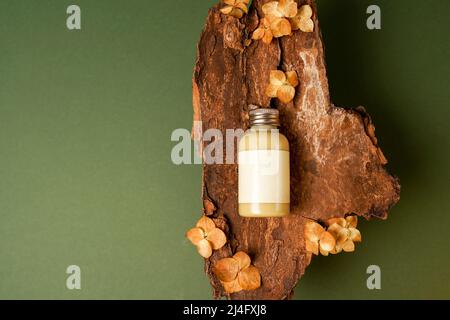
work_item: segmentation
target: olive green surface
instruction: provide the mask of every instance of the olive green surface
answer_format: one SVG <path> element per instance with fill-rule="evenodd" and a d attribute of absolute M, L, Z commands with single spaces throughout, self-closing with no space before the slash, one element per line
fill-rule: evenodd
<path fill-rule="evenodd" d="M 0 1 L 0 299 L 210 299 L 211 289 L 203 271 L 203 261 L 183 236 L 201 214 L 201 167 L 193 165 L 176 166 L 171 163 L 171 133 L 175 128 L 191 128 L 191 77 L 198 40 L 208 9 L 215 1 L 200 0 L 150 1 L 141 0 Z M 450 298 L 450 187 L 450 113 L 449 22 L 450 2 L 445 0 L 413 1 L 319 0 L 319 14 L 326 46 L 331 94 L 336 105 L 348 107 L 364 105 L 373 117 L 382 148 L 390 161 L 389 169 L 402 179 L 402 200 L 392 210 L 388 221 L 360 222 L 363 240 L 355 253 L 314 259 L 296 290 L 295 299 L 385 299 Z M 82 31 L 69 31 L 66 27 L 66 7 L 75 2 L 82 9 Z M 366 28 L 366 7 L 376 3 L 382 8 L 382 30 L 371 31 Z M 382 269 L 382 290 L 369 291 L 366 286 L 366 268 L 374 263 Z M 74 263 L 82 269 L 82 290 L 67 290 L 65 269 Z"/>

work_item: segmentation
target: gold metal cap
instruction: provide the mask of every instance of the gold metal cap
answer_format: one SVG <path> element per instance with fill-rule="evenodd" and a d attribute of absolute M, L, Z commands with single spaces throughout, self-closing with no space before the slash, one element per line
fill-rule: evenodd
<path fill-rule="evenodd" d="M 259 125 L 263 125 L 280 126 L 279 113 L 280 112 L 276 109 L 270 108 L 259 108 L 259 107 L 250 111 L 249 112 L 249 116 L 250 126 Z M 254 106 L 250 106 L 250 109 L 254 108 Z"/>

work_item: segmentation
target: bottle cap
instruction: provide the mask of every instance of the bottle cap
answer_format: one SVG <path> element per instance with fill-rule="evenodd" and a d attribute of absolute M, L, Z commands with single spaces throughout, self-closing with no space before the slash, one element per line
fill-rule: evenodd
<path fill-rule="evenodd" d="M 253 110 L 249 111 L 249 116 L 250 126 L 259 125 L 261 125 L 280 126 L 279 113 L 280 112 L 276 109 L 270 108 L 263 108 L 257 107 L 256 109 L 252 109 L 253 105 L 252 105 L 248 108 Z"/>

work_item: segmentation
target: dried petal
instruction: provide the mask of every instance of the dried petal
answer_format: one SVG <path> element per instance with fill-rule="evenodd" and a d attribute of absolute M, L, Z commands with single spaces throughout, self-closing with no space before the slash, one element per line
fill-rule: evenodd
<path fill-rule="evenodd" d="M 350 233 L 349 238 L 354 242 L 361 242 L 362 240 L 361 234 L 359 230 L 355 228 L 349 228 Z"/>
<path fill-rule="evenodd" d="M 241 271 L 238 275 L 238 281 L 240 286 L 244 290 L 254 290 L 260 287 L 261 283 L 261 277 L 259 271 L 256 267 L 252 266 L 249 266 Z"/>
<path fill-rule="evenodd" d="M 335 248 L 330 252 L 333 254 L 338 254 L 338 253 L 342 252 L 342 246 L 338 243 L 337 242 Z"/>
<path fill-rule="evenodd" d="M 278 90 L 277 95 L 278 99 L 284 103 L 288 103 L 292 101 L 295 96 L 295 90 L 292 86 L 288 85 L 282 85 Z"/>
<path fill-rule="evenodd" d="M 290 23 L 287 19 L 283 18 L 275 18 L 271 23 L 271 29 L 274 37 L 278 38 L 283 36 L 290 35 L 292 31 L 292 28 Z"/>
<path fill-rule="evenodd" d="M 306 249 L 307 251 L 312 253 L 316 255 L 320 254 L 319 253 L 319 246 L 318 241 L 314 241 L 305 240 L 306 244 Z"/>
<path fill-rule="evenodd" d="M 226 6 L 222 8 L 221 7 L 220 11 L 225 14 L 228 15 L 231 13 L 234 8 L 233 6 Z"/>
<path fill-rule="evenodd" d="M 266 32 L 265 33 L 262 41 L 266 44 L 270 44 L 271 43 L 273 39 L 273 35 L 271 30 L 266 30 Z"/>
<path fill-rule="evenodd" d="M 342 227 L 346 227 L 346 220 L 343 218 L 332 218 L 327 221 L 327 225 L 330 226 L 334 224 L 337 224 Z"/>
<path fill-rule="evenodd" d="M 267 96 L 273 98 L 277 97 L 278 90 L 279 86 L 278 86 L 271 84 L 266 88 L 266 92 L 265 92 Z"/>
<path fill-rule="evenodd" d="M 321 234 L 319 242 L 320 242 L 320 246 L 321 252 L 324 251 L 325 251 L 329 252 L 333 250 L 336 244 L 336 241 L 332 234 L 326 231 Z"/>
<path fill-rule="evenodd" d="M 203 204 L 204 209 L 207 216 L 212 215 L 216 210 L 216 208 L 214 204 L 211 200 L 207 199 L 204 199 Z"/>
<path fill-rule="evenodd" d="M 298 10 L 298 16 L 299 16 L 304 19 L 308 19 L 312 17 L 313 12 L 311 6 L 309 5 L 302 5 Z"/>
<path fill-rule="evenodd" d="M 348 227 L 356 228 L 357 226 L 358 220 L 357 216 L 348 216 L 345 218 L 347 226 Z"/>
<path fill-rule="evenodd" d="M 284 72 L 279 70 L 274 70 L 270 71 L 270 83 L 274 85 L 279 86 L 283 85 L 286 81 L 286 76 Z"/>
<path fill-rule="evenodd" d="M 250 258 L 245 252 L 242 251 L 238 252 L 232 257 L 237 260 L 239 265 L 239 270 L 242 270 L 250 266 L 251 262 L 251 260 Z"/>
<path fill-rule="evenodd" d="M 342 247 L 343 251 L 348 252 L 353 252 L 355 250 L 355 246 L 353 242 L 354 241 L 348 240 L 342 245 Z"/>
<path fill-rule="evenodd" d="M 239 292 L 243 290 L 239 283 L 238 279 L 235 279 L 235 280 L 228 282 L 221 282 L 223 287 L 225 291 L 226 292 L 230 294 Z"/>
<path fill-rule="evenodd" d="M 264 28 L 266 30 L 270 30 L 270 25 L 271 23 L 269 18 L 262 18 L 260 22 L 260 26 Z"/>
<path fill-rule="evenodd" d="M 233 6 L 235 5 L 237 0 L 223 0 L 224 3 L 230 5 L 228 6 Z"/>
<path fill-rule="evenodd" d="M 245 12 L 238 8 L 233 8 L 233 10 L 228 14 L 231 16 L 239 19 L 243 17 L 244 13 Z"/>
<path fill-rule="evenodd" d="M 198 252 L 202 257 L 207 258 L 211 257 L 212 253 L 212 248 L 210 242 L 205 239 L 202 240 L 198 242 L 197 247 Z"/>
<path fill-rule="evenodd" d="M 280 0 L 278 4 L 278 8 L 277 9 L 281 12 L 284 17 L 288 17 L 288 18 L 296 16 L 298 11 L 297 4 L 294 0 Z"/>
<path fill-rule="evenodd" d="M 252 39 L 257 40 L 258 40 L 262 39 L 265 35 L 265 30 L 261 27 L 257 29 L 253 32 Z"/>
<path fill-rule="evenodd" d="M 214 265 L 213 270 L 214 274 L 216 275 L 218 279 L 225 282 L 229 282 L 235 280 L 239 271 L 239 264 L 237 260 L 233 258 L 225 258 L 220 260 Z"/>
<path fill-rule="evenodd" d="M 305 20 L 301 20 L 298 26 L 299 29 L 304 32 L 313 32 L 314 28 L 314 24 L 313 20 L 309 19 Z"/>
<path fill-rule="evenodd" d="M 217 228 L 216 228 L 208 232 L 206 239 L 211 243 L 211 245 L 213 250 L 217 250 L 223 247 L 227 241 L 226 235 L 225 234 L 221 229 Z"/>
<path fill-rule="evenodd" d="M 338 233 L 336 239 L 337 243 L 338 243 L 342 246 L 349 238 L 350 233 L 348 229 L 346 228 L 341 228 Z"/>
<path fill-rule="evenodd" d="M 305 226 L 305 235 L 306 239 L 312 242 L 318 241 L 320 238 L 321 234 L 325 231 L 323 227 L 319 224 L 313 221 L 308 221 Z"/>
<path fill-rule="evenodd" d="M 320 253 L 324 256 L 328 256 L 330 252 L 331 251 L 327 251 L 321 248 L 320 249 Z"/>
<path fill-rule="evenodd" d="M 330 225 L 327 230 L 329 232 L 330 232 L 336 239 L 339 232 L 343 227 L 338 224 L 338 223 L 334 223 Z"/>
<path fill-rule="evenodd" d="M 206 234 L 215 228 L 216 228 L 215 224 L 214 224 L 213 220 L 205 216 L 203 216 L 197 223 L 196 227 L 201 228 Z"/>
<path fill-rule="evenodd" d="M 294 87 L 298 86 L 299 82 L 298 81 L 298 77 L 296 72 L 294 71 L 287 71 L 286 74 L 287 80 L 290 85 Z"/>
<path fill-rule="evenodd" d="M 278 2 L 276 1 L 271 1 L 273 2 L 269 2 L 263 5 L 262 8 L 263 13 L 267 16 L 276 17 L 282 17 L 282 13 L 278 10 Z"/>
<path fill-rule="evenodd" d="M 202 229 L 198 228 L 192 228 L 186 233 L 186 237 L 195 245 L 199 245 L 198 244 L 201 240 L 205 239 L 205 235 Z"/>

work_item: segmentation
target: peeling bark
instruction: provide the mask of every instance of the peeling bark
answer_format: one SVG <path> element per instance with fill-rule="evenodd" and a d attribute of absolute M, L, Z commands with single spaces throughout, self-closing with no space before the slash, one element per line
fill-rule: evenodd
<path fill-rule="evenodd" d="M 292 36 L 276 39 L 268 46 L 259 41 L 253 42 L 248 46 L 243 45 L 258 25 L 262 6 L 268 0 L 254 0 L 247 15 L 240 20 L 221 14 L 218 6 L 211 9 L 198 46 L 198 54 L 193 81 L 194 120 L 201 120 L 203 132 L 210 128 L 221 129 L 225 137 L 226 129 L 246 129 L 248 124 L 248 105 L 254 104 L 266 107 L 271 105 L 279 109 L 282 125 L 281 130 L 290 141 L 291 153 L 291 216 L 280 219 L 254 219 L 242 218 L 238 215 L 237 186 L 237 165 L 203 165 L 203 195 L 205 210 L 227 234 L 229 243 L 206 261 L 205 270 L 209 277 L 216 298 L 226 295 L 217 279 L 212 272 L 212 265 L 218 260 L 241 250 L 249 254 L 262 275 L 262 287 L 253 291 L 245 291 L 231 295 L 230 299 L 289 299 L 297 282 L 310 262 L 311 256 L 305 249 L 303 230 L 308 219 L 324 221 L 332 217 L 340 217 L 353 213 L 368 219 L 373 216 L 386 220 L 388 210 L 399 200 L 400 186 L 397 179 L 388 174 L 384 167 L 387 163 L 375 136 L 375 127 L 362 106 L 353 110 L 335 107 L 330 100 L 323 47 L 315 3 L 311 0 L 300 0 L 298 5 L 309 4 L 313 7 L 315 28 L 313 33 L 294 32 Z M 294 102 L 283 104 L 275 99 L 271 101 L 264 93 L 269 80 L 269 72 L 276 69 L 297 72 L 300 82 Z M 194 135 L 194 139 L 200 139 L 199 130 Z"/>

